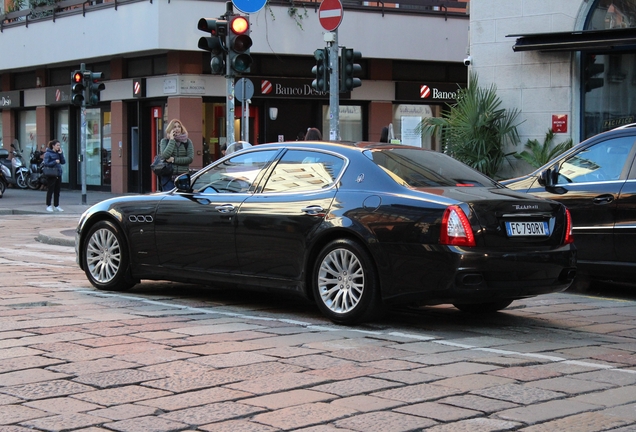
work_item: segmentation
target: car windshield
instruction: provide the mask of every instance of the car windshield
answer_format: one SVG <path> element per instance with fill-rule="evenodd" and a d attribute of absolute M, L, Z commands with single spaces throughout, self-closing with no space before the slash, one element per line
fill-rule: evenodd
<path fill-rule="evenodd" d="M 400 184 L 414 188 L 431 187 L 500 187 L 497 183 L 488 177 L 458 161 L 446 155 L 441 153 L 410 148 L 392 148 L 388 149 L 376 149 L 365 151 L 365 154 Z"/>

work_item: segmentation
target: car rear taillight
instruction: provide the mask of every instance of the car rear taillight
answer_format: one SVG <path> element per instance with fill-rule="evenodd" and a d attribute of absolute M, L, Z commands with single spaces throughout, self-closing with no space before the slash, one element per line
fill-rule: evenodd
<path fill-rule="evenodd" d="M 572 233 L 572 222 L 571 215 L 568 209 L 567 208 L 565 209 L 566 215 L 566 227 L 564 240 L 564 244 L 569 244 L 574 242 L 574 239 Z"/>
<path fill-rule="evenodd" d="M 443 216 L 440 235 L 440 244 L 459 246 L 475 246 L 475 240 L 472 228 L 467 217 L 463 211 L 459 206 L 454 205 L 447 208 Z"/>

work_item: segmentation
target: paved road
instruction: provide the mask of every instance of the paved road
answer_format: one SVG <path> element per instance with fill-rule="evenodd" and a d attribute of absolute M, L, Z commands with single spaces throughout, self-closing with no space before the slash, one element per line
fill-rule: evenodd
<path fill-rule="evenodd" d="M 382 322 L 350 328 L 336 326 L 325 320 L 312 306 L 290 298 L 171 283 L 146 281 L 128 293 L 96 292 L 75 265 L 73 248 L 34 241 L 43 229 L 72 229 L 78 217 L 71 214 L 37 215 L 0 215 L 0 263 L 2 267 L 0 294 L 0 430 L 9 432 L 78 430 L 87 431 L 253 431 L 264 432 L 286 430 L 310 432 L 463 431 L 636 431 L 636 301 L 558 294 L 515 302 L 511 308 L 491 318 L 470 317 L 446 306 L 391 312 Z"/>

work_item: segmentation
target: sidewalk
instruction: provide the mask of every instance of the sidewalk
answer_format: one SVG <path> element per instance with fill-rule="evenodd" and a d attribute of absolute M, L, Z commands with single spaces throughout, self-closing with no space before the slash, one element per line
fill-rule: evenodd
<path fill-rule="evenodd" d="M 60 196 L 60 206 L 65 212 L 46 212 L 46 191 L 12 188 L 7 188 L 0 202 L 0 218 L 4 215 L 31 215 L 40 214 L 52 217 L 65 217 L 72 216 L 74 220 L 67 228 L 41 230 L 37 240 L 43 243 L 73 247 L 75 242 L 74 226 L 82 213 L 94 204 L 119 195 L 108 192 L 86 191 L 86 204 L 82 204 L 82 192 L 77 190 L 62 190 Z"/>

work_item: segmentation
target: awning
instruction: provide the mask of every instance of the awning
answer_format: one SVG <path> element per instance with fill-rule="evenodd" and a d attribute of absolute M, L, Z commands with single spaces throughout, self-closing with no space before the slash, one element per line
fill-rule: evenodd
<path fill-rule="evenodd" d="M 517 37 L 516 43 L 513 47 L 513 51 L 538 51 L 547 52 L 570 51 L 612 51 L 619 50 L 636 49 L 636 28 L 625 28 L 623 29 L 594 30 L 567 32 L 526 34 L 507 35 L 506 37 Z"/>

